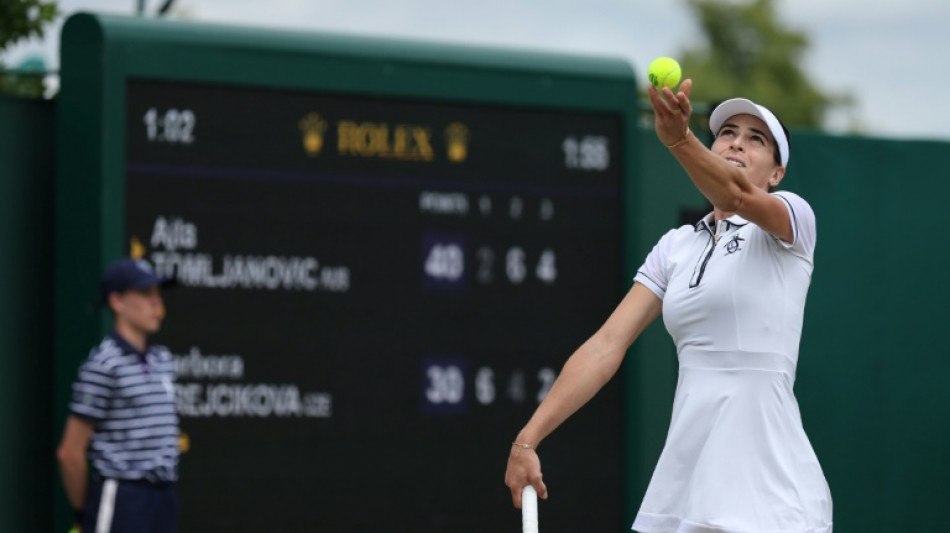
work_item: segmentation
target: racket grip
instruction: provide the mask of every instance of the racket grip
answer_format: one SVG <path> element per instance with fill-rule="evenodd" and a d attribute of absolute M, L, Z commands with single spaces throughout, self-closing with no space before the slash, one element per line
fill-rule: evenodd
<path fill-rule="evenodd" d="M 533 486 L 529 485 L 523 488 L 522 493 L 522 521 L 523 533 L 538 533 L 538 506 L 537 493 Z"/>

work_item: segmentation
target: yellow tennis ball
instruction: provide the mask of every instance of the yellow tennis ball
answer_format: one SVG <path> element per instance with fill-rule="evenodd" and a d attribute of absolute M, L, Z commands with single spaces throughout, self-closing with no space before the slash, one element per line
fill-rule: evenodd
<path fill-rule="evenodd" d="M 664 87 L 675 88 L 681 80 L 681 68 L 677 61 L 668 57 L 659 57 L 651 62 L 648 69 L 648 78 L 651 84 L 659 90 Z"/>

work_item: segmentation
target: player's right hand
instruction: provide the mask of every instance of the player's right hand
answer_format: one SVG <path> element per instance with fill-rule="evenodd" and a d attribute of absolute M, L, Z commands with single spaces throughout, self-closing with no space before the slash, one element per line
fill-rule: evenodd
<path fill-rule="evenodd" d="M 530 485 L 534 487 L 540 499 L 547 499 L 548 495 L 546 487 L 543 483 L 539 457 L 535 449 L 524 449 L 516 446 L 512 446 L 508 459 L 505 477 L 505 484 L 510 489 L 514 508 L 521 509 L 522 505 L 522 491 L 525 486 Z"/>

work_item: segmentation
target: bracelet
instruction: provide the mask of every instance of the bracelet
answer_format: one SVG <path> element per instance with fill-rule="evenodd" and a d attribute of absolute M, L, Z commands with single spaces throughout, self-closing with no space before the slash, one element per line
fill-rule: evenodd
<path fill-rule="evenodd" d="M 73 509 L 74 517 L 74 522 L 82 527 L 83 523 L 84 513 L 84 509 Z"/>
<path fill-rule="evenodd" d="M 512 445 L 518 447 L 522 449 L 535 449 L 535 446 L 531 444 L 515 442 L 512 442 Z"/>
<path fill-rule="evenodd" d="M 680 140 L 674 143 L 669 145 L 665 145 L 668 149 L 672 149 L 687 143 L 689 139 L 690 133 L 691 135 L 691 131 L 687 126 L 687 128 Z"/>

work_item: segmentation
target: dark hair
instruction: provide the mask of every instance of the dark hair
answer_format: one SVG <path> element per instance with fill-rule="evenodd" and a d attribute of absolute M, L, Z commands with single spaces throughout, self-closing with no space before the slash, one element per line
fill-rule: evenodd
<path fill-rule="evenodd" d="M 791 139 L 788 130 L 782 121 L 776 116 L 779 123 L 786 138 L 786 143 L 790 154 Z M 778 143 L 774 143 L 773 158 L 776 165 L 781 167 L 781 155 Z M 778 186 L 769 185 L 767 189 L 769 193 L 776 191 Z"/>
<path fill-rule="evenodd" d="M 777 121 L 778 120 L 784 134 L 786 138 L 786 143 L 790 154 L 791 141 L 790 135 L 788 130 L 782 121 L 776 116 Z M 774 160 L 777 166 L 782 166 L 781 157 L 779 148 L 778 143 L 775 143 L 774 154 Z"/>

